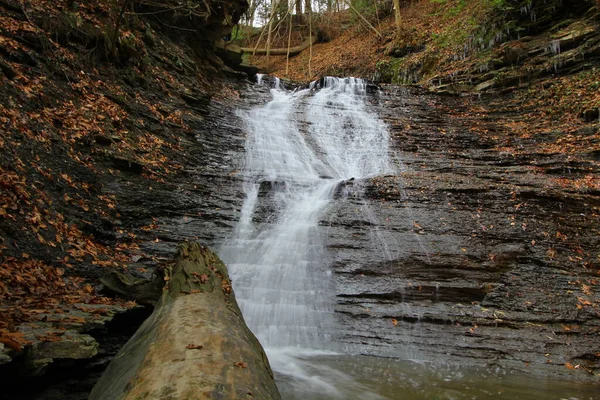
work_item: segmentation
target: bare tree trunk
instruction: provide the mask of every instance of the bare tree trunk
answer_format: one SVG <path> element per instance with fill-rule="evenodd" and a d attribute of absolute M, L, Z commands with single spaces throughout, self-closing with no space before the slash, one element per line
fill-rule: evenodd
<path fill-rule="evenodd" d="M 312 30 L 312 8 L 308 8 L 309 16 L 308 14 L 309 22 L 309 38 L 310 42 L 309 55 L 309 61 L 308 65 L 309 69 L 309 79 L 312 79 L 312 65 L 311 67 L 312 59 L 312 47 L 313 43 Z M 309 5 L 311 0 L 306 0 L 308 5 Z"/>
<path fill-rule="evenodd" d="M 252 28 L 253 26 L 254 21 L 255 17 L 255 13 L 256 9 L 252 9 L 249 15 L 248 20 L 248 24 L 249 28 Z"/>
<path fill-rule="evenodd" d="M 288 31 L 289 29 L 288 36 L 288 42 L 286 60 L 286 75 L 288 75 L 289 71 L 289 65 L 290 51 L 292 32 L 292 25 L 293 27 L 292 20 L 292 16 L 291 12 L 288 14 L 289 18 L 289 22 Z"/>
<path fill-rule="evenodd" d="M 393 0 L 394 11 L 396 30 L 398 35 L 400 31 L 402 26 L 402 19 L 400 11 L 400 0 Z"/>
<path fill-rule="evenodd" d="M 295 3 L 295 11 L 297 18 L 301 18 L 302 16 L 302 0 L 296 0 Z"/>
<path fill-rule="evenodd" d="M 380 29 L 381 29 L 381 24 L 379 16 L 378 5 L 378 0 L 374 0 L 374 4 L 376 13 L 377 23 L 377 28 Z"/>
<path fill-rule="evenodd" d="M 245 399 L 250 398 L 272 400 L 280 399 L 267 358 L 258 341 L 245 324 L 231 288 L 231 284 L 226 267 L 213 252 L 195 242 L 180 245 L 175 262 L 166 268 L 167 273 L 164 278 L 168 282 L 153 313 L 143 324 L 112 361 L 91 393 L 89 400 L 124 400 L 168 398 L 175 399 Z"/>
<path fill-rule="evenodd" d="M 272 34 L 274 18 L 276 13 L 277 6 L 279 2 L 276 0 L 272 0 L 272 4 L 270 16 L 268 23 L 268 31 L 266 47 L 267 50 L 266 55 L 266 67 L 268 70 L 269 66 L 270 56 L 270 51 L 272 38 Z"/>
<path fill-rule="evenodd" d="M 382 35 L 366 18 L 351 4 L 349 0 L 345 0 L 347 4 L 353 12 L 354 12 L 366 23 L 368 27 L 374 31 L 377 35 L 377 36 L 381 38 L 383 36 Z M 399 2 L 399 0 L 394 0 L 394 2 Z"/>
<path fill-rule="evenodd" d="M 292 56 L 297 54 L 307 49 L 316 42 L 317 37 L 311 34 L 311 37 L 303 42 L 302 44 L 289 48 L 289 55 Z M 266 55 L 267 51 L 266 48 L 261 48 L 256 47 L 252 48 L 240 48 L 240 51 L 244 53 L 252 53 L 252 55 Z M 269 52 L 271 55 L 284 56 L 288 54 L 288 48 L 271 48 Z"/>
<path fill-rule="evenodd" d="M 305 9 L 306 13 L 310 16 L 312 13 L 312 8 L 311 1 L 313 0 L 305 0 Z"/>
<path fill-rule="evenodd" d="M 111 49 L 110 53 L 113 58 L 117 56 L 117 44 L 119 36 L 119 33 L 125 12 L 131 0 L 124 0 L 119 14 L 115 22 L 114 30 L 112 39 L 111 44 Z"/>

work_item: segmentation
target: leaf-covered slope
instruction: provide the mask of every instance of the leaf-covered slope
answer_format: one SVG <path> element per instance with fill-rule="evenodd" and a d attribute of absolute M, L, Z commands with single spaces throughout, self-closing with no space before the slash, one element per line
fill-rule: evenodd
<path fill-rule="evenodd" d="M 147 256 L 137 246 L 141 235 L 153 235 L 156 224 L 149 215 L 131 215 L 125 212 L 118 191 L 122 182 L 141 193 L 147 192 L 179 175 L 189 156 L 185 151 L 186 138 L 203 119 L 212 93 L 220 90 L 219 74 L 232 74 L 212 52 L 212 39 L 230 29 L 246 6 L 245 2 L 188 2 L 182 7 L 179 2 L 121 1 L 44 1 L 26 2 L 2 0 L 0 4 L 0 314 L 0 363 L 8 362 L 25 348 L 62 340 L 64 329 L 83 331 L 95 326 L 99 316 L 112 314 L 130 305 L 99 295 L 96 277 L 113 268 L 126 268 L 133 261 Z M 53 357 L 45 355 L 46 365 Z"/>

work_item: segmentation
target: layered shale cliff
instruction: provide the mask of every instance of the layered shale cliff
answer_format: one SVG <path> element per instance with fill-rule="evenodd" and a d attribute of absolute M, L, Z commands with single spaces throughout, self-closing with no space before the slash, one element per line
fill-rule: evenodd
<path fill-rule="evenodd" d="M 239 143 L 228 127 L 230 105 L 239 97 L 231 82 L 247 76 L 226 66 L 214 52 L 213 41 L 227 34 L 247 6 L 244 2 L 225 2 L 75 1 L 47 1 L 25 2 L 0 0 L 0 314 L 0 360 L 2 375 L 15 386 L 5 388 L 6 396 L 29 397 L 47 381 L 53 383 L 71 375 L 71 380 L 58 395 L 85 396 L 105 364 L 148 313 L 141 305 L 150 299 L 114 298 L 101 291 L 100 277 L 112 271 L 128 271 L 135 279 L 150 278 L 155 266 L 172 257 L 176 242 L 186 237 L 181 232 L 168 238 L 157 222 L 158 217 L 181 219 L 203 215 L 205 229 L 195 229 L 189 240 L 201 236 L 207 244 L 223 232 L 205 228 L 221 222 L 213 214 L 219 209 L 230 209 L 227 190 L 217 190 L 234 167 L 228 153 L 239 150 Z M 21 385 L 18 376 L 47 375 L 35 385 Z M 215 150 L 216 141 L 228 151 Z M 223 165 L 232 165 L 226 173 Z M 70 368 L 67 374 L 60 367 Z"/>

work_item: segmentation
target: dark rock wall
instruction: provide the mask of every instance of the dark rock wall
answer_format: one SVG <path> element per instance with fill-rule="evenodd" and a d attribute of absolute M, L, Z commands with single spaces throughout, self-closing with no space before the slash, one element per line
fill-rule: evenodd
<path fill-rule="evenodd" d="M 225 75 L 242 79 L 246 76 L 229 69 L 212 51 L 211 33 L 221 35 L 233 26 L 247 5 L 242 2 L 185 2 L 210 11 L 207 15 L 186 15 L 179 11 L 151 13 L 147 1 L 49 1 L 23 2 L 4 0 L 0 2 L 1 23 L 0 34 L 0 268 L 0 371 L 8 384 L 3 393 L 7 398 L 23 398 L 22 381 L 14 377 L 22 374 L 32 389 L 55 383 L 62 374 L 55 368 L 51 379 L 30 378 L 52 369 L 54 363 L 69 366 L 71 358 L 82 358 L 74 364 L 82 372 L 103 364 L 118 345 L 105 346 L 109 321 L 134 305 L 105 295 L 97 278 L 112 270 L 127 270 L 137 277 L 149 277 L 156 266 L 171 256 L 180 240 L 198 238 L 213 245 L 225 236 L 243 199 L 230 184 L 238 162 L 234 155 L 243 150 L 243 138 L 232 110 L 240 95 Z M 71 396 L 85 397 L 91 381 L 84 377 Z M 156 2 L 158 9 L 173 7 L 176 2 Z M 53 398 L 48 394 L 26 393 L 27 397 Z"/>
<path fill-rule="evenodd" d="M 519 118 L 515 115 L 484 115 L 467 112 L 469 101 L 425 96 L 416 91 L 388 87 L 373 104 L 374 109 L 389 124 L 398 173 L 364 182 L 352 182 L 347 197 L 338 200 L 332 213 L 322 224 L 327 227 L 329 249 L 334 256 L 332 289 L 338 298 L 336 306 L 339 340 L 353 351 L 375 355 L 484 366 L 496 366 L 533 373 L 568 375 L 591 380 L 599 367 L 600 326 L 597 289 L 598 279 L 599 214 L 600 200 L 597 193 L 575 192 L 557 185 L 551 172 L 540 172 L 542 166 L 568 173 L 568 157 L 560 154 L 541 154 L 533 147 L 523 146 L 519 155 L 497 149 L 494 139 L 473 134 L 471 127 L 481 122 L 498 136 L 503 134 L 495 124 L 503 118 Z M 581 162 L 580 168 L 597 171 L 598 165 L 591 156 Z"/>

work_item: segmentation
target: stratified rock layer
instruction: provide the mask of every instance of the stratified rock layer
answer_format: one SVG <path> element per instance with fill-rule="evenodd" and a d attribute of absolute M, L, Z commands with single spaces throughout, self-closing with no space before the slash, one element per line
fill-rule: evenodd
<path fill-rule="evenodd" d="M 560 139 L 563 134 L 519 138 L 509 136 L 502 126 L 504 120 L 527 123 L 518 113 L 496 113 L 483 101 L 476 103 L 482 113 L 474 113 L 472 100 L 432 97 L 413 90 L 389 88 L 373 101 L 373 109 L 384 118 L 389 127 L 398 173 L 365 181 L 348 181 L 330 216 L 321 223 L 327 227 L 329 245 L 334 258 L 332 290 L 337 296 L 336 308 L 340 341 L 353 351 L 375 355 L 484 366 L 496 366 L 533 373 L 567 375 L 595 379 L 600 365 L 600 332 L 598 300 L 599 197 L 597 191 L 578 189 L 560 182 L 573 181 L 598 172 L 598 162 L 594 152 L 577 154 L 542 151 L 543 145 Z M 516 150 L 512 152 L 501 149 L 508 141 Z M 585 128 L 575 134 L 587 135 Z"/>

